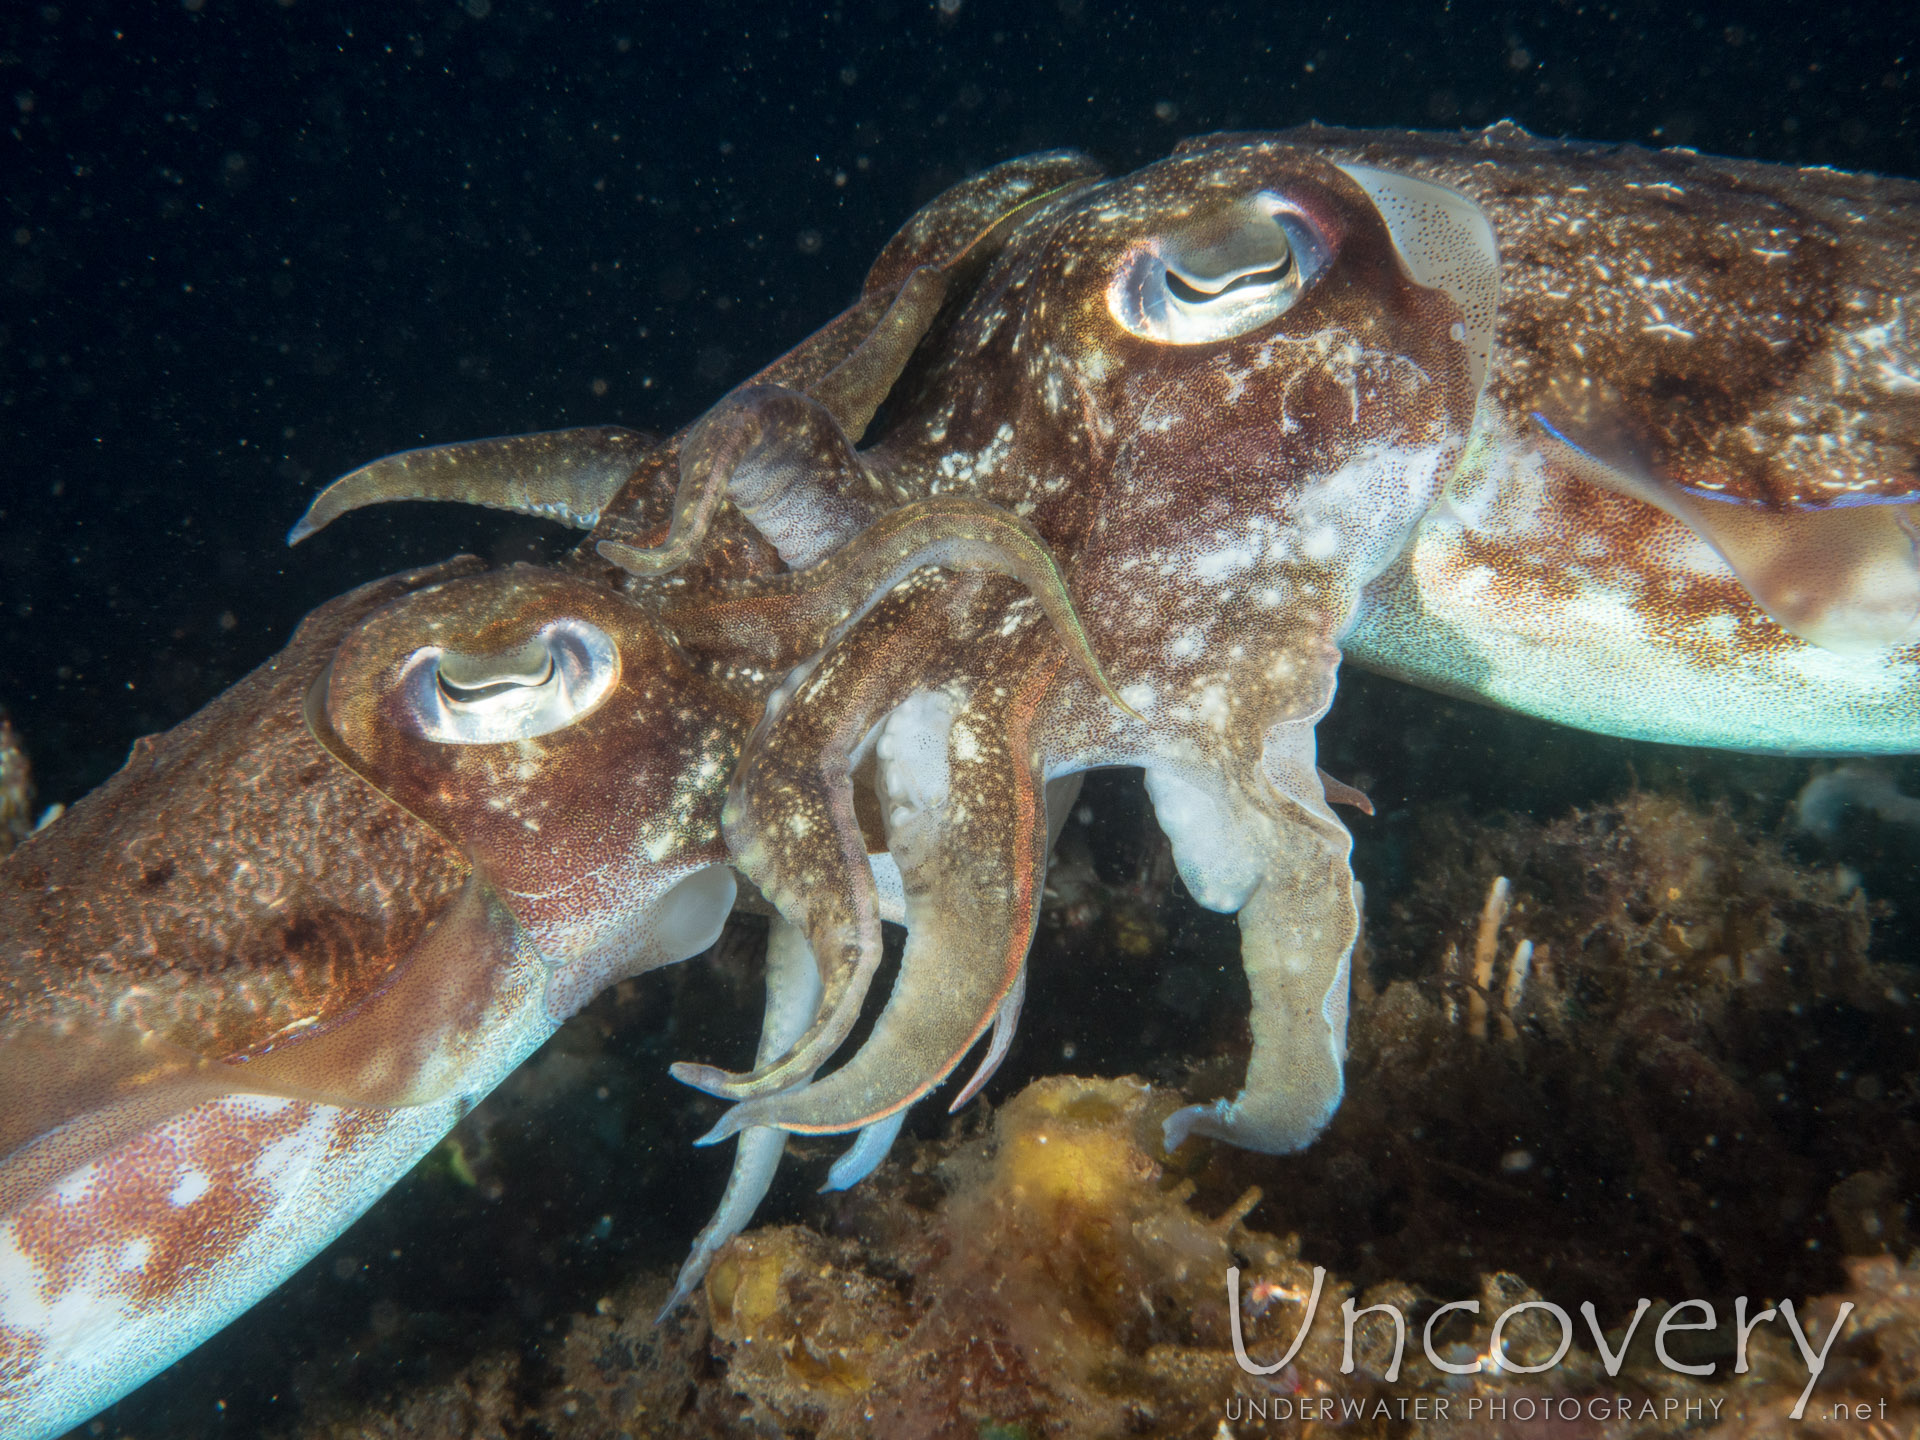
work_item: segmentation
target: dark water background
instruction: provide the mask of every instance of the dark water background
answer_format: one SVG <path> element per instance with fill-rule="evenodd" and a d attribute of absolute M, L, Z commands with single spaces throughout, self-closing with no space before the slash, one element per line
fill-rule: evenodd
<path fill-rule="evenodd" d="M 10 110 L 0 184 L 0 696 L 28 735 L 47 799 L 71 800 L 112 772 L 134 737 L 177 721 L 277 647 L 306 609 L 351 584 L 466 547 L 510 546 L 529 528 L 436 508 L 359 517 L 290 555 L 281 538 L 316 486 L 357 463 L 417 443 L 602 422 L 669 430 L 847 303 L 879 245 L 916 205 L 965 174 L 1023 150 L 1078 145 L 1119 170 L 1159 157 L 1183 134 L 1304 122 L 1435 127 L 1513 118 L 1538 132 L 1920 174 L 1920 29 L 1911 4 L 1682 7 L 1664 4 L 1111 6 L 1094 0 L 796 5 L 541 5 L 519 0 L 344 5 L 266 0 L 0 6 L 0 98 Z"/>
<path fill-rule="evenodd" d="M 1514 118 L 1535 132 L 1920 175 L 1920 24 L 1912 4 L 1686 7 L 1661 4 L 1109 6 L 1090 0 L 814 5 L 535 5 L 516 0 L 335 5 L 306 0 L 25 5 L 0 12 L 0 102 L 9 105 L 0 205 L 0 691 L 37 763 L 44 800 L 72 801 L 119 766 L 133 737 L 175 723 L 274 651 L 308 608 L 355 583 L 466 548 L 499 558 L 555 545 L 557 530 L 431 505 L 357 515 L 291 554 L 282 536 L 318 485 L 367 458 L 426 442 L 593 423 L 671 430 L 847 303 L 878 248 L 913 208 L 965 174 L 1024 150 L 1078 145 L 1120 171 L 1160 156 L 1185 134 L 1303 123 L 1441 128 Z M 414 1225 L 384 1208 L 272 1301 L 112 1418 L 130 1433 L 248 1433 L 287 1414 L 283 1397 L 335 1383 L 343 1334 L 370 1335 L 369 1362 L 404 1370 L 393 1307 L 433 1308 L 449 1364 L 492 1323 L 548 1328 L 635 1255 L 657 1263 L 685 1245 L 723 1173 L 711 1155 L 652 1237 L 606 1245 L 594 1219 L 628 1188 L 620 1118 L 602 1116 L 600 1143 L 552 1152 L 573 1188 L 517 1214 L 441 1186 Z M 1357 761 L 1393 803 L 1471 792 L 1477 804 L 1568 803 L 1697 756 L 1576 736 L 1431 701 L 1384 682 L 1347 684 L 1373 706 Z M 1394 864 L 1386 821 L 1361 849 L 1362 874 Z M 1230 922 L 1193 913 L 1194 945 L 1230 943 Z M 1084 1039 L 1089 1070 L 1125 1067 Z"/>

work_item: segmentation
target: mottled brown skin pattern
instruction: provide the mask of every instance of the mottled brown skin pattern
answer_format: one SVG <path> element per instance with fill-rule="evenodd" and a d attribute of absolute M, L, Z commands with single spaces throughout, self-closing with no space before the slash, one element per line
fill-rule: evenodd
<path fill-rule="evenodd" d="M 1479 133 L 1358 132 L 1309 126 L 1288 136 L 1342 161 L 1391 168 L 1458 189 L 1486 211 L 1502 255 L 1499 321 L 1479 440 L 1450 493 L 1464 497 L 1463 524 L 1431 527 L 1380 589 L 1352 643 L 1359 661 L 1407 678 L 1596 729 L 1654 739 L 1766 749 L 1901 751 L 1920 743 L 1920 642 L 1894 622 L 1843 665 L 1820 627 L 1796 629 L 1758 570 L 1737 578 L 1702 541 L 1720 545 L 1710 525 L 1741 515 L 1783 544 L 1783 573 L 1811 585 L 1815 606 L 1874 599 L 1882 582 L 1846 567 L 1812 524 L 1878 525 L 1912 585 L 1913 536 L 1920 483 L 1920 183 L 1645 149 L 1541 140 L 1506 122 Z M 1664 486 L 1744 503 L 1698 502 L 1694 523 L 1596 479 L 1539 419 L 1608 465 Z M 1666 705 L 1616 703 L 1658 691 Z"/>
<path fill-rule="evenodd" d="M 127 771 L 5 862 L 8 984 L 0 1046 L 7 1143 L 0 1161 L 0 1416 L 24 1415 L 28 1435 L 73 1424 L 232 1317 L 348 1224 L 499 1079 L 604 985 L 711 944 L 734 897 L 719 834 L 719 808 L 750 710 L 691 670 L 639 609 L 582 577 L 525 568 L 482 575 L 466 560 L 364 588 L 310 617 L 285 652 L 188 723 L 139 747 Z M 435 695 L 437 656 L 486 658 L 516 652 L 553 626 L 596 627 L 611 641 L 584 673 L 601 679 L 594 703 L 545 735 L 502 743 L 448 743 L 407 707 L 409 666 Z"/>
<path fill-rule="evenodd" d="M 1920 300 L 1920 259 L 1911 242 L 1920 218 L 1920 182 L 1727 159 L 1685 151 L 1555 143 L 1504 124 L 1470 137 L 1306 127 L 1288 137 L 1330 156 L 1422 175 L 1462 191 L 1487 210 L 1501 240 L 1500 360 L 1490 381 L 1490 397 L 1512 416 L 1540 411 L 1583 432 L 1599 431 L 1677 481 L 1778 507 L 1824 505 L 1846 495 L 1906 495 L 1920 489 L 1920 382 L 1889 392 L 1875 362 L 1920 356 L 1913 306 Z M 1884 326 L 1889 355 L 1868 354 L 1862 335 Z"/>
<path fill-rule="evenodd" d="M 457 850 L 338 764 L 307 731 L 305 696 L 343 632 L 383 605 L 460 566 L 377 582 L 330 603 L 305 621 L 286 650 L 174 730 L 140 740 L 121 772 L 0 863 L 0 1090 L 9 1095 L 0 1141 L 4 1153 L 118 1089 L 207 1062 L 240 1060 L 351 1011 L 372 996 L 459 892 L 469 868 Z"/>

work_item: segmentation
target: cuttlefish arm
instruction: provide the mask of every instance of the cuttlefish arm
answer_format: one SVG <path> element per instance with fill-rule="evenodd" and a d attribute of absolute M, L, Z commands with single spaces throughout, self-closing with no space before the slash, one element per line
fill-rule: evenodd
<path fill-rule="evenodd" d="M 1045 643 L 1023 674 L 960 691 L 922 690 L 892 712 L 877 740 L 890 850 L 899 864 L 905 890 L 908 936 L 898 981 L 868 1040 L 845 1064 L 812 1085 L 749 1099 L 729 1111 L 701 1143 L 712 1143 L 749 1126 L 772 1125 L 799 1132 L 834 1132 L 873 1125 L 901 1112 L 945 1079 L 999 1015 L 1020 982 L 1038 913 L 1049 840 L 1043 776 L 1036 769 L 1030 722 L 1065 658 L 1056 647 Z"/>
<path fill-rule="evenodd" d="M 827 374 L 810 383 L 805 394 L 762 383 L 737 390 L 692 428 L 679 449 L 678 488 L 668 535 L 659 545 L 645 549 L 611 539 L 598 541 L 599 554 L 636 576 L 659 575 L 679 569 L 692 559 L 724 502 L 732 502 L 793 568 L 808 566 L 861 530 L 884 495 L 853 451 L 946 302 L 957 277 L 983 252 L 990 253 L 1025 214 L 1083 179 L 1078 164 L 1065 166 L 1058 183 L 1022 194 L 958 249 L 917 265 L 901 281 L 888 307 L 858 347 Z M 808 435 L 808 446 L 823 463 L 808 465 L 792 440 L 795 431 Z"/>
<path fill-rule="evenodd" d="M 663 1319 L 699 1284 L 718 1249 L 747 1226 L 771 1185 L 786 1147 L 785 1131 L 765 1127 L 744 1130 L 739 1136 L 734 1162 L 716 1214 L 697 1236 L 658 1319 Z M 781 1057 L 798 1042 L 817 1012 L 821 991 L 818 971 L 801 932 L 776 915 L 770 930 L 765 954 L 766 1007 L 756 1060 L 763 1065 Z"/>
<path fill-rule="evenodd" d="M 913 691 L 929 656 L 941 654 L 951 624 L 939 603 L 915 606 L 909 593 L 927 564 L 1010 575 L 1024 582 L 1074 662 L 1120 710 L 1127 710 L 1093 655 L 1051 556 L 1024 522 L 979 501 L 937 496 L 890 513 L 839 553 L 799 577 L 750 583 L 730 613 L 720 604 L 669 611 L 666 620 L 692 631 L 708 626 L 751 652 L 757 637 L 809 636 L 797 653 L 806 654 L 861 614 L 856 630 L 830 646 L 769 704 L 768 715 L 749 742 L 728 802 L 725 824 L 737 865 L 807 937 L 823 976 L 822 1012 L 802 1043 L 776 1063 L 741 1076 L 687 1062 L 673 1070 L 685 1082 L 733 1100 L 785 1089 L 823 1062 L 853 1024 L 880 956 L 877 906 L 850 777 L 853 755 L 872 728 Z M 917 590 L 932 594 L 940 581 L 922 578 Z M 876 609 L 879 596 L 899 603 Z"/>
<path fill-rule="evenodd" d="M 657 438 L 619 427 L 603 426 L 544 432 L 423 447 L 383 457 L 338 478 L 320 492 L 288 534 L 287 543 L 294 546 L 352 510 L 385 502 L 430 500 L 465 503 L 557 521 L 576 529 L 592 531 L 606 505 L 658 444 Z"/>
<path fill-rule="evenodd" d="M 1242 1086 L 1234 1097 L 1182 1108 L 1165 1121 L 1165 1144 L 1170 1151 L 1193 1134 L 1269 1153 L 1285 1153 L 1305 1147 L 1323 1130 L 1342 1100 L 1352 950 L 1358 933 L 1357 888 L 1350 869 L 1351 838 L 1314 792 L 1298 782 L 1286 789 L 1271 782 L 1243 788 L 1215 778 L 1201 790 L 1150 764 L 1149 784 L 1160 823 L 1171 839 L 1184 879 L 1215 899 L 1214 909 L 1236 899 L 1242 963 L 1251 994 L 1251 1049 Z M 1221 889 L 1238 883 L 1250 867 L 1257 878 L 1244 895 Z"/>
<path fill-rule="evenodd" d="M 1101 671 L 1056 560 L 1030 523 L 988 502 L 961 496 L 933 496 L 882 514 L 843 547 L 808 569 L 722 585 L 718 595 L 666 606 L 660 618 L 686 649 L 774 667 L 790 666 L 824 650 L 915 570 L 931 566 L 957 573 L 996 574 L 1020 581 L 1064 643 L 1074 663 L 1118 710 L 1134 713 Z"/>
<path fill-rule="evenodd" d="M 296 545 L 350 510 L 407 499 L 461 502 L 549 519 L 583 530 L 605 529 L 627 568 L 638 574 L 676 569 L 690 557 L 725 498 L 725 471 L 681 452 L 689 434 L 667 441 L 617 426 L 598 426 L 422 447 L 381 458 L 344 475 L 324 488 L 287 536 Z M 1097 179 L 1099 168 L 1079 153 L 1056 151 L 1009 160 L 951 188 L 912 217 L 876 259 L 855 306 L 760 372 L 747 386 L 781 386 L 813 397 L 856 444 L 955 286 L 993 254 L 1019 219 L 1049 199 Z M 867 497 L 788 494 L 784 524 L 803 550 L 809 528 L 823 535 L 794 565 L 807 565 L 852 533 Z M 652 506 L 656 471 L 677 477 L 678 495 L 669 509 L 669 537 L 649 551 L 619 538 L 649 527 L 637 513 Z"/>
<path fill-rule="evenodd" d="M 806 937 L 823 979 L 820 1012 L 802 1039 L 783 1056 L 739 1076 L 708 1065 L 678 1063 L 671 1072 L 685 1083 L 731 1099 L 778 1091 L 808 1076 L 835 1050 L 851 1028 L 882 955 L 878 899 L 850 777 L 855 753 L 870 730 L 914 689 L 925 654 L 938 645 L 944 624 L 932 609 L 914 610 L 897 591 L 865 618 L 849 638 L 777 693 L 739 762 L 722 822 L 735 865 Z M 900 588 L 909 594 L 939 586 L 938 572 L 922 571 Z"/>

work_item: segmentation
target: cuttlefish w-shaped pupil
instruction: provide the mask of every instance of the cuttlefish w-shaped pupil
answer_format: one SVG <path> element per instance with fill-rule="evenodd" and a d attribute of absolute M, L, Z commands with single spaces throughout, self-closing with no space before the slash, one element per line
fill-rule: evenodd
<path fill-rule="evenodd" d="M 1249 202 L 1235 207 L 1220 229 L 1208 224 L 1198 235 L 1189 230 L 1163 249 L 1168 289 L 1183 302 L 1198 303 L 1216 299 L 1232 291 L 1273 284 L 1287 277 L 1293 267 L 1293 249 L 1281 224 Z"/>
<path fill-rule="evenodd" d="M 1234 291 L 1275 284 L 1285 278 L 1293 267 L 1291 251 L 1283 254 L 1277 263 L 1254 269 L 1246 269 L 1220 277 L 1193 275 L 1169 263 L 1166 280 L 1169 291 L 1177 298 L 1188 303 L 1204 303 Z"/>
<path fill-rule="evenodd" d="M 508 654 L 474 657 L 451 651 L 442 653 L 436 665 L 436 680 L 443 697 L 455 704 L 473 705 L 522 689 L 539 688 L 554 679 L 555 663 L 551 649 L 538 637 Z"/>

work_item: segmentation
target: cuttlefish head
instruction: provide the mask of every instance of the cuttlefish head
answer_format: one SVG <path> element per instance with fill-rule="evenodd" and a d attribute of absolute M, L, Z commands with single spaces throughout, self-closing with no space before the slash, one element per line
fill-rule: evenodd
<path fill-rule="evenodd" d="M 681 958 L 711 941 L 734 898 L 718 828 L 725 784 L 747 726 L 734 701 L 699 677 L 645 615 L 607 589 L 561 573 L 522 569 L 452 581 L 382 610 L 346 638 L 309 703 L 309 721 L 335 754 L 390 798 L 463 849 L 537 947 L 557 964 L 547 1003 L 558 1020 L 614 979 Z"/>
<path fill-rule="evenodd" d="M 1498 259 L 1491 226 L 1478 206 L 1445 187 L 1386 171 L 1337 165 L 1275 140 L 1207 144 L 1086 192 L 1019 235 L 959 318 L 946 361 L 920 393 L 921 436 L 888 440 L 887 449 L 973 478 L 1024 512 L 1082 577 L 1077 548 L 1150 515 L 1155 534 L 1229 567 L 1250 546 L 1263 555 L 1286 537 L 1337 562 L 1332 607 L 1399 549 L 1460 455 L 1486 378 L 1498 293 Z M 1310 497 L 1335 490 L 1346 522 L 1329 529 Z"/>
<path fill-rule="evenodd" d="M 1102 659 L 1139 702 L 1218 731 L 1228 702 L 1252 751 L 1269 723 L 1323 707 L 1332 683 L 1325 657 L 1353 614 L 1360 588 L 1398 554 L 1457 463 L 1471 431 L 1491 349 L 1499 262 L 1486 215 L 1453 190 L 1385 171 L 1335 166 L 1287 144 L 1257 140 L 1207 145 L 1088 192 L 1010 267 L 1006 286 L 983 286 L 964 321 L 979 346 L 1003 346 L 1020 378 L 1011 448 L 1026 451 L 1017 473 L 1041 476 L 1030 519 L 1059 548 L 1070 548 L 1075 600 Z"/>

